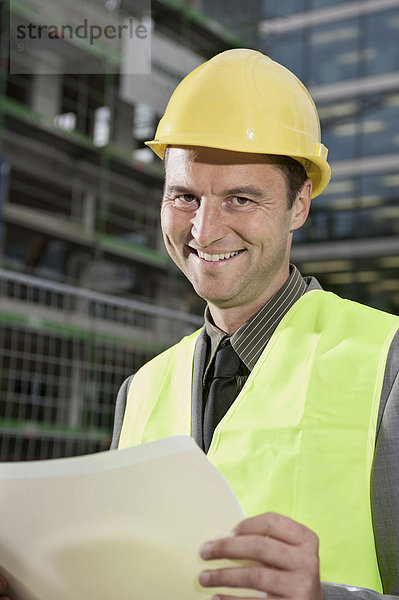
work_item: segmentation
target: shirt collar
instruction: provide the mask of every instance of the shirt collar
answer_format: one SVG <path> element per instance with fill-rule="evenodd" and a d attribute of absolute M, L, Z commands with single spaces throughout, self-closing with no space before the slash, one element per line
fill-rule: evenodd
<path fill-rule="evenodd" d="M 303 278 L 295 265 L 290 264 L 290 274 L 288 279 L 270 300 L 254 315 L 230 336 L 231 345 L 245 365 L 252 370 L 263 351 L 272 334 L 283 317 L 291 307 L 305 292 L 310 282 L 310 278 Z M 208 306 L 205 310 L 205 329 L 210 341 L 210 350 L 208 358 L 206 371 L 211 363 L 218 347 L 229 336 L 214 324 Z"/>

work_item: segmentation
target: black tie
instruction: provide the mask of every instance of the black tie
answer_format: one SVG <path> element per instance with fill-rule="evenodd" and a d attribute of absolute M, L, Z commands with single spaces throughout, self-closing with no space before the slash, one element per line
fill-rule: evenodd
<path fill-rule="evenodd" d="M 227 412 L 234 400 L 237 394 L 237 390 L 236 377 L 241 363 L 240 359 L 229 342 L 224 346 L 219 348 L 216 353 L 215 358 L 213 376 L 209 390 L 209 394 L 206 403 L 204 412 L 203 427 L 204 450 L 207 452 L 209 448 L 215 427 Z"/>

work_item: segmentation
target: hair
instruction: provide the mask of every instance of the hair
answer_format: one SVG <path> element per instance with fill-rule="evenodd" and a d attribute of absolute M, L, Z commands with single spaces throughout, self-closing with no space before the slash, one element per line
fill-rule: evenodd
<path fill-rule="evenodd" d="M 273 165 L 279 168 L 285 178 L 287 190 L 287 201 L 288 209 L 291 209 L 295 201 L 298 194 L 301 190 L 308 177 L 305 167 L 298 161 L 288 156 L 268 154 L 266 156 L 270 158 Z M 164 172 L 169 150 L 169 146 L 167 146 L 164 153 L 163 162 Z"/>
<path fill-rule="evenodd" d="M 304 166 L 298 161 L 290 157 L 281 155 L 268 155 L 272 160 L 273 164 L 279 168 L 285 178 L 287 190 L 287 199 L 288 209 L 291 209 L 297 196 L 301 190 L 305 182 L 308 178 L 308 176 Z"/>

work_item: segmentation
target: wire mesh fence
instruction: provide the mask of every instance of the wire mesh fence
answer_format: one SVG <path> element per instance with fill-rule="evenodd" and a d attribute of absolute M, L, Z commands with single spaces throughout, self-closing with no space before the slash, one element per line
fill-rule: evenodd
<path fill-rule="evenodd" d="M 155 355 L 198 327 L 202 320 L 198 317 L 138 301 L 120 298 L 0 269 L 0 460 L 5 461 L 64 457 L 89 453 L 107 449 L 110 442 L 116 393 L 123 380 Z"/>

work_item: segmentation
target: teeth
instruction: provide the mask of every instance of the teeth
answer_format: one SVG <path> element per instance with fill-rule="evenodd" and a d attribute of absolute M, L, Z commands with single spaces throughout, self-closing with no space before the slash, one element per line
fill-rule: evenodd
<path fill-rule="evenodd" d="M 235 251 L 230 253 L 218 254 L 209 254 L 202 252 L 198 250 L 197 252 L 198 252 L 199 257 L 209 262 L 215 262 L 221 260 L 227 259 L 238 254 L 239 254 L 240 251 Z"/>

